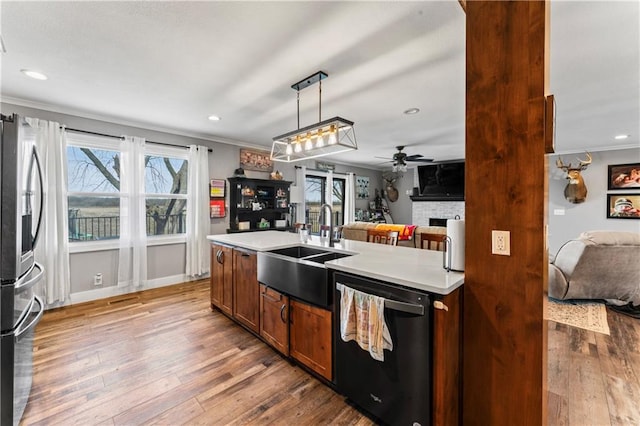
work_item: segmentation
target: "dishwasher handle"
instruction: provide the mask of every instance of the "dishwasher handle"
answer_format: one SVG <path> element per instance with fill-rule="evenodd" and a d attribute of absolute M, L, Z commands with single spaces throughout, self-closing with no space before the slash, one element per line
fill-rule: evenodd
<path fill-rule="evenodd" d="M 398 311 L 417 315 L 424 316 L 424 306 L 419 304 L 415 304 L 397 301 L 389 299 L 385 299 L 384 304 L 385 308 Z"/>
<path fill-rule="evenodd" d="M 411 314 L 415 315 L 424 316 L 425 314 L 425 306 L 421 304 L 409 303 L 396 300 L 377 294 L 384 299 L 384 306 L 388 309 Z M 371 294 L 366 289 L 361 286 L 354 283 L 344 284 L 336 281 L 336 288 L 339 290 L 341 287 L 350 288 L 356 291 L 366 294 Z"/>

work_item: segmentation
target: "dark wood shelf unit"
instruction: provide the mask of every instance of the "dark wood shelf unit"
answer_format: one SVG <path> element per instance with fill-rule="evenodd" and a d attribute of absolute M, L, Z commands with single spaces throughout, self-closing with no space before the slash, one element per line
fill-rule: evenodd
<path fill-rule="evenodd" d="M 289 211 L 290 189 L 291 181 L 232 177 L 228 179 L 230 186 L 230 227 L 227 231 L 228 233 L 270 230 L 291 230 L 286 227 L 276 227 L 276 220 L 284 220 Z M 259 228 L 258 224 L 263 218 L 270 223 L 268 228 Z M 250 222 L 249 229 L 238 229 L 238 222 Z M 259 210 L 253 210 L 253 203 L 261 204 Z"/>

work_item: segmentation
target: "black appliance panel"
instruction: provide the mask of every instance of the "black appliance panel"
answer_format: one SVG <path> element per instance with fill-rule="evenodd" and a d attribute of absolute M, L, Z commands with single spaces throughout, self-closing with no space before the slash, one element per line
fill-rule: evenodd
<path fill-rule="evenodd" d="M 393 343 L 393 351 L 384 351 L 384 362 L 374 360 L 367 351 L 361 349 L 355 341 L 343 342 L 340 336 L 340 303 L 341 293 L 335 289 L 334 295 L 335 335 L 335 381 L 338 390 L 365 411 L 371 414 L 382 423 L 394 425 L 431 425 L 432 382 L 431 377 L 432 337 L 431 326 L 433 313 L 429 295 L 371 280 L 340 273 L 334 275 L 334 284 L 339 283 L 366 293 L 383 297 L 389 301 L 395 301 L 400 303 L 385 303 L 385 318 Z"/>
<path fill-rule="evenodd" d="M 0 194 L 2 198 L 2 203 L 0 207 L 0 215 L 2 226 L 0 237 L 0 283 L 5 284 L 10 284 L 30 270 L 34 262 L 33 250 L 37 242 L 42 221 L 42 209 L 43 189 L 42 170 L 37 151 L 33 142 L 24 140 L 21 119 L 15 115 L 11 117 L 2 116 L 2 154 L 0 158 L 0 169 L 2 176 L 0 183 Z M 34 221 L 34 208 L 37 209 L 37 217 Z"/>

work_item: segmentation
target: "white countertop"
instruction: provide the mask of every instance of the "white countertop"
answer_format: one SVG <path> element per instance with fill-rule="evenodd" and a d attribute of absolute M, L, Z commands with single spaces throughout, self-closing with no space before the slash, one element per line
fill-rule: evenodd
<path fill-rule="evenodd" d="M 391 246 L 343 239 L 332 248 L 328 248 L 328 242 L 321 243 L 319 237 L 313 236 L 311 240 L 303 244 L 316 247 L 325 247 L 330 250 L 354 253 L 354 255 L 326 262 L 326 267 L 335 270 L 363 276 L 401 285 L 423 291 L 446 295 L 462 285 L 464 281 L 464 274 L 459 272 L 448 272 L 442 267 L 443 256 L 442 252 L 398 246 Z M 257 251 L 267 251 L 301 244 L 298 234 L 278 231 L 260 231 L 228 234 L 208 235 L 207 239 L 214 242 L 235 246 Z"/>

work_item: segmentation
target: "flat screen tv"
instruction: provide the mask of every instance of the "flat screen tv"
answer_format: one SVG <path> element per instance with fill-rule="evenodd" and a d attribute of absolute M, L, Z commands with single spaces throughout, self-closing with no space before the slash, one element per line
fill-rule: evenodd
<path fill-rule="evenodd" d="M 419 196 L 414 198 L 425 200 L 432 200 L 436 201 L 441 200 L 459 201 L 464 200 L 464 180 L 465 174 L 464 161 L 454 161 L 435 163 L 426 165 L 418 166 L 419 189 L 420 191 Z"/>

